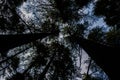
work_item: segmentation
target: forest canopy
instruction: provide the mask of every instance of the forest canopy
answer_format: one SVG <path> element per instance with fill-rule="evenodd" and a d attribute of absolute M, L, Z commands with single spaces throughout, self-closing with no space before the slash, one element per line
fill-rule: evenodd
<path fill-rule="evenodd" d="M 0 78 L 7 80 L 19 80 L 17 79 L 24 80 L 81 80 L 79 79 L 86 80 L 104 80 L 115 79 L 114 74 L 110 72 L 114 65 L 108 61 L 112 61 L 110 57 L 106 57 L 109 56 L 106 51 L 111 51 L 110 54 L 115 56 L 113 59 L 117 61 L 113 64 L 118 64 L 118 56 L 117 52 L 120 48 L 120 34 L 119 21 L 120 1 L 116 0 L 0 0 Z M 98 23 L 101 18 L 104 21 L 99 24 Z M 117 71 L 119 66 L 115 66 Z M 111 67 L 106 65 L 110 63 Z M 88 53 L 89 57 L 83 57 L 88 55 Z M 115 55 L 111 53 L 117 53 Z M 105 67 L 109 67 L 108 69 Z M 104 24 L 106 25 L 101 25 Z"/>

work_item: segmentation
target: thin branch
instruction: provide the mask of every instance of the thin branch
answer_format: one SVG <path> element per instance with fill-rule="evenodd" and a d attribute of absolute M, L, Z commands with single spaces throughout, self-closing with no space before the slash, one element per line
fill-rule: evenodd
<path fill-rule="evenodd" d="M 6 67 L 4 67 L 1 69 L 0 70 L 1 71 L 9 67 L 10 66 L 10 62 Z"/>
<path fill-rule="evenodd" d="M 78 47 L 80 48 L 79 52 L 79 56 L 80 66 L 79 66 L 81 69 L 82 61 L 82 48 Z"/>
<path fill-rule="evenodd" d="M 21 51 L 10 57 L 7 57 L 7 59 L 0 61 L 0 65 L 5 62 L 11 59 L 25 51 L 29 49 L 30 47 L 27 48 Z"/>
<path fill-rule="evenodd" d="M 29 25 L 27 25 L 25 21 L 17 14 L 16 10 L 15 10 L 11 8 L 9 3 L 7 1 L 8 7 L 14 15 L 16 15 L 24 24 L 29 30 L 32 34 L 33 33 L 30 28 Z"/>
<path fill-rule="evenodd" d="M 45 75 L 47 72 L 52 62 L 53 61 L 56 54 L 54 53 L 52 57 L 51 56 L 50 60 L 46 66 L 43 71 L 40 75 L 39 79 L 43 80 L 45 76 Z"/>
<path fill-rule="evenodd" d="M 87 71 L 86 76 L 86 80 L 88 78 L 91 65 L 92 61 L 91 57 L 90 60 Z"/>

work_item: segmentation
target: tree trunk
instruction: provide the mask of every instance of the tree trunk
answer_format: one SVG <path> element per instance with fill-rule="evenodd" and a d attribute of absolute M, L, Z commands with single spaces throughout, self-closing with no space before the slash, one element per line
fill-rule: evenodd
<path fill-rule="evenodd" d="M 118 76 L 117 76 L 116 72 L 120 70 L 119 61 L 119 59 L 120 47 L 113 46 L 109 46 L 104 44 L 102 44 L 92 41 L 85 39 L 84 39 L 80 37 L 81 38 L 76 38 L 76 41 L 88 54 L 96 63 L 98 65 L 106 72 L 104 73 L 108 73 L 107 74 L 110 78 L 112 80 L 118 80 L 116 79 L 120 77 Z"/>
<path fill-rule="evenodd" d="M 1 52 L 6 52 L 10 49 L 14 48 L 18 46 L 20 46 L 24 44 L 26 44 L 30 42 L 34 41 L 38 39 L 41 39 L 52 34 L 53 33 L 36 33 L 32 34 L 24 34 L 10 35 L 0 35 L 0 52 L 3 53 Z"/>

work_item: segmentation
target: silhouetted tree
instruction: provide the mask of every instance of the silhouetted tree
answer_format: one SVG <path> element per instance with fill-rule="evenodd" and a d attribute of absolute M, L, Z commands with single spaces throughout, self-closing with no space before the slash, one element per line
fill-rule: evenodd
<path fill-rule="evenodd" d="M 102 28 L 94 28 L 89 32 L 87 32 L 87 28 L 91 25 L 89 25 L 84 22 L 85 23 L 80 23 L 79 20 L 82 20 L 82 16 L 78 13 L 81 9 L 82 12 L 84 7 L 85 6 L 91 2 L 93 1 L 91 0 L 48 0 L 45 2 L 41 0 L 40 1 L 40 2 L 36 0 L 39 5 L 36 6 L 36 11 L 33 12 L 33 14 L 36 18 L 35 22 L 40 21 L 41 18 L 41 22 L 40 25 L 33 22 L 32 21 L 28 22 L 21 18 L 22 14 L 18 15 L 19 11 L 17 9 L 22 3 L 26 1 L 27 0 L 6 0 L 1 2 L 0 11 L 0 29 L 1 33 L 0 38 L 0 53 L 1 51 L 0 58 L 0 72 L 2 76 L 5 76 L 6 72 L 4 71 L 9 71 L 7 72 L 12 74 L 6 78 L 9 80 L 18 80 L 18 78 L 21 80 L 44 80 L 48 79 L 53 80 L 74 80 L 76 76 L 75 74 L 76 70 L 75 65 L 75 57 L 77 53 L 73 52 L 78 50 L 79 52 L 82 47 L 91 57 L 91 59 L 95 60 L 96 64 L 98 64 L 108 75 L 111 79 L 115 79 L 116 76 L 114 74 L 119 68 L 119 66 L 115 66 L 116 68 L 112 68 L 114 67 L 114 65 L 118 64 L 118 60 L 119 46 L 113 44 L 118 44 L 119 42 L 119 7 L 119 1 L 108 0 L 104 1 L 105 0 L 98 0 L 95 5 L 95 14 L 97 15 L 101 15 L 105 16 L 105 21 L 111 26 L 113 26 L 111 29 L 111 31 L 107 32 L 107 34 L 103 32 Z M 87 74 L 87 76 L 85 80 L 95 80 L 97 79 Z M 38 15 L 42 15 L 42 18 L 38 16 Z M 113 53 L 117 54 L 113 56 Z M 34 4 L 35 3 L 30 1 L 30 2 Z M 107 43 L 102 43 L 105 41 Z M 111 55 L 112 57 L 108 56 Z M 114 27 L 116 28 L 112 29 Z M 115 36 L 115 38 L 112 37 Z M 114 63 L 111 62 L 114 61 Z M 44 14 L 41 13 L 43 12 Z M 105 44 L 108 43 L 110 44 Z M 21 69 L 23 70 L 18 70 Z"/>
<path fill-rule="evenodd" d="M 93 28 L 90 32 L 88 36 L 88 39 L 93 40 L 98 42 L 102 42 L 100 43 L 104 42 L 105 38 L 105 31 L 104 33 L 103 28 L 102 28 L 97 27 Z"/>
<path fill-rule="evenodd" d="M 113 27 L 117 27 L 119 30 L 119 20 L 120 16 L 119 18 L 120 5 L 119 7 L 120 1 L 116 0 L 98 0 L 95 7 L 95 15 L 104 16 L 105 16 L 105 20 L 107 24 L 113 26 Z"/>

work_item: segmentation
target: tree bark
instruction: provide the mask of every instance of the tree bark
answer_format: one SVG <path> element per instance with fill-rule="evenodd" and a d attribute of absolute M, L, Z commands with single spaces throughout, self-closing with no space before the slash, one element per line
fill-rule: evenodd
<path fill-rule="evenodd" d="M 38 39 L 41 39 L 45 37 L 53 34 L 54 33 L 36 33 L 32 34 L 24 34 L 10 35 L 0 35 L 0 52 L 2 53 L 6 52 L 10 49 L 14 48 L 18 46 L 22 46 L 21 45 L 29 43 Z"/>
<path fill-rule="evenodd" d="M 120 70 L 119 61 L 119 59 L 120 47 L 116 46 L 111 46 L 95 42 L 95 41 L 88 40 L 80 37 L 79 38 L 75 38 L 76 41 L 87 53 L 96 63 L 97 65 L 101 67 L 110 78 L 112 80 L 118 80 L 116 79 L 120 77 L 118 76 L 117 76 L 116 72 Z"/>

